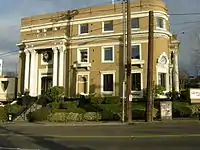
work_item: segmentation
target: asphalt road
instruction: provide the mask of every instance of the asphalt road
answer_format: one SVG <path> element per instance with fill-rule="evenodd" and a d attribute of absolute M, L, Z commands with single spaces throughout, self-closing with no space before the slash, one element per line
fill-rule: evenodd
<path fill-rule="evenodd" d="M 185 122 L 183 123 L 176 123 L 154 124 L 144 124 L 117 126 L 77 126 L 73 127 L 65 126 L 48 126 L 32 126 L 4 125 L 0 126 L 0 150 L 3 147 L 31 149 L 52 150 L 118 150 L 161 150 L 159 149 L 166 150 L 172 149 L 179 150 L 200 150 L 200 122 Z"/>

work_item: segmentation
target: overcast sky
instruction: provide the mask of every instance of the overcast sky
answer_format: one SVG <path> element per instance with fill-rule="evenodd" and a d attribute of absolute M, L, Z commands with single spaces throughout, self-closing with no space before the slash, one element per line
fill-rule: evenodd
<path fill-rule="evenodd" d="M 35 15 L 65 10 L 69 9 L 78 8 L 96 5 L 100 5 L 108 3 L 113 0 L 5 0 L 0 6 L 0 53 L 2 53 L 17 50 L 16 44 L 19 40 L 19 32 L 20 20 L 22 17 Z M 194 74 L 194 56 L 193 49 L 200 48 L 200 42 L 198 46 L 197 36 L 200 32 L 200 15 L 180 16 L 170 16 L 171 24 L 171 31 L 175 33 L 180 33 L 184 30 L 185 34 L 179 34 L 179 39 L 181 40 L 180 59 L 180 67 L 187 70 Z M 200 12 L 199 5 L 200 7 L 200 0 L 162 0 L 168 5 L 169 11 L 172 14 L 179 13 L 183 13 Z M 0 56 L 4 61 L 4 70 L 16 70 L 17 54 L 6 56 Z M 196 23 L 187 23 L 189 22 L 198 22 Z"/>

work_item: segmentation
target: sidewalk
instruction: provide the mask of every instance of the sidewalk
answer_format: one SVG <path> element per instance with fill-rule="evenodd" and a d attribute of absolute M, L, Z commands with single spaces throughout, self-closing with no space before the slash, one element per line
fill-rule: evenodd
<path fill-rule="evenodd" d="M 130 125 L 147 124 L 163 124 L 184 123 L 199 123 L 200 125 L 200 120 L 196 119 L 192 119 L 188 118 L 189 119 L 185 118 L 187 119 L 177 119 L 162 121 L 158 121 L 158 120 L 151 122 L 146 122 L 143 120 L 133 120 L 133 122 L 131 123 L 124 122 L 126 123 L 118 122 L 71 122 L 63 123 L 45 122 L 34 122 L 36 123 L 22 122 L 19 121 L 15 122 L 6 122 L 0 123 L 0 125 L 13 126 L 115 126 Z"/>

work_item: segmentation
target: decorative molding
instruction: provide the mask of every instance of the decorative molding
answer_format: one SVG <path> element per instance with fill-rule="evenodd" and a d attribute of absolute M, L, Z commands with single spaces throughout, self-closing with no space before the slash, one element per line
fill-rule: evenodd
<path fill-rule="evenodd" d="M 88 23 L 99 22 L 111 20 L 118 20 L 123 19 L 123 14 L 121 13 L 117 14 L 115 14 L 100 16 L 90 17 L 86 18 L 76 19 L 72 20 L 72 24 L 82 24 L 86 22 Z M 52 28 L 66 26 L 67 24 L 67 20 L 63 20 L 65 21 L 58 21 L 56 24 L 55 22 L 40 24 L 34 25 L 21 27 L 20 33 L 21 32 L 31 31 L 34 30 L 38 30 L 46 28 Z M 131 17 L 134 18 L 148 17 L 149 13 L 149 11 L 141 11 L 137 12 L 133 12 L 131 13 Z M 154 11 L 154 16 L 157 17 L 161 17 L 168 21 L 169 20 L 169 16 L 166 12 L 160 11 Z"/>

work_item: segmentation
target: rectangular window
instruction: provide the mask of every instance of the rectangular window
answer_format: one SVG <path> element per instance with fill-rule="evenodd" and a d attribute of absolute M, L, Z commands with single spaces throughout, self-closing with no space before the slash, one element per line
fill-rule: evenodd
<path fill-rule="evenodd" d="M 114 80 L 113 74 L 103 74 L 103 91 L 106 92 L 113 92 L 114 88 L 113 90 Z"/>
<path fill-rule="evenodd" d="M 79 31 L 80 29 L 80 34 L 84 34 L 88 33 L 89 28 L 88 23 L 84 23 L 86 24 L 80 24 Z"/>
<path fill-rule="evenodd" d="M 156 23 L 158 28 L 164 28 L 164 19 L 160 17 L 157 17 L 156 19 Z"/>
<path fill-rule="evenodd" d="M 134 28 L 139 28 L 139 18 L 133 18 L 131 21 L 131 27 Z"/>
<path fill-rule="evenodd" d="M 113 31 L 113 21 L 105 21 L 103 24 L 103 31 L 106 31 L 104 32 L 109 31 Z"/>
<path fill-rule="evenodd" d="M 113 62 L 114 60 L 114 51 L 113 47 L 107 47 L 103 48 L 103 57 L 102 55 L 103 59 L 103 62 Z"/>
<path fill-rule="evenodd" d="M 80 49 L 79 52 L 79 61 L 80 63 L 89 62 L 88 57 L 88 49 Z"/>
<path fill-rule="evenodd" d="M 132 48 L 132 59 L 140 59 L 140 45 L 133 45 Z"/>
<path fill-rule="evenodd" d="M 132 91 L 141 91 L 141 73 L 132 73 Z"/>
<path fill-rule="evenodd" d="M 166 73 L 158 73 L 158 85 L 160 85 L 164 87 L 165 89 L 166 87 Z"/>

